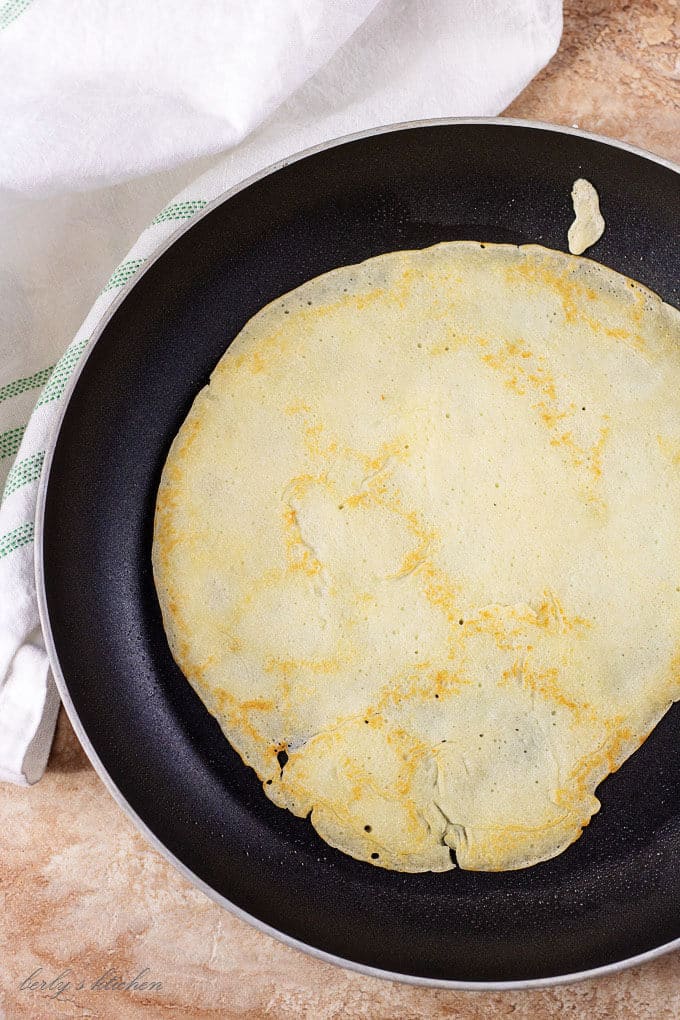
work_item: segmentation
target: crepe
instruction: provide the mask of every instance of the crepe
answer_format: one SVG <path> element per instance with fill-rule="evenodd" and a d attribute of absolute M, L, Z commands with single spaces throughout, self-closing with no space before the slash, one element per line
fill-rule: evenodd
<path fill-rule="evenodd" d="M 577 839 L 599 805 L 594 788 L 640 745 L 680 692 L 680 315 L 644 287 L 592 261 L 536 247 L 453 242 L 418 251 L 393 252 L 316 278 L 261 310 L 236 337 L 197 397 L 169 452 L 158 491 L 153 551 L 154 575 L 170 648 L 180 668 L 273 803 L 309 820 L 325 842 L 362 861 L 405 872 L 516 869 L 553 857 Z"/>

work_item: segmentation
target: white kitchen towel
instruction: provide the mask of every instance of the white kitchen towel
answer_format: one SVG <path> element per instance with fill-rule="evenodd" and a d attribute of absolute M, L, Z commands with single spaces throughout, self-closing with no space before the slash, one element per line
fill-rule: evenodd
<path fill-rule="evenodd" d="M 497 115 L 556 51 L 561 31 L 561 0 L 252 0 L 245 2 L 152 0 L 146 2 L 93 0 L 78 6 L 64 0 L 8 0 L 0 5 L 0 301 L 5 328 L 0 339 L 0 484 L 6 480 L 0 514 L 0 779 L 26 784 L 37 781 L 46 765 L 58 704 L 39 625 L 32 565 L 36 493 L 44 456 L 68 381 L 104 314 L 169 236 L 228 188 L 288 154 L 336 136 L 390 122 L 444 116 Z M 209 164 L 211 168 L 170 202 L 173 193 Z M 121 262 L 120 257 L 158 208 L 158 212 Z M 67 348 L 76 324 L 91 304 L 90 312 Z"/>

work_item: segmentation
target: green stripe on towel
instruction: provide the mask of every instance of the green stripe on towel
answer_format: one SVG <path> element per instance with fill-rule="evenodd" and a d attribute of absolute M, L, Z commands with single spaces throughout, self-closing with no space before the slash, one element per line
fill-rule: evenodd
<path fill-rule="evenodd" d="M 65 389 L 69 379 L 79 359 L 86 347 L 90 338 L 88 337 L 75 344 L 71 345 L 57 363 L 44 390 L 37 403 L 36 407 L 40 407 L 61 397 Z"/>
<path fill-rule="evenodd" d="M 10 429 L 0 433 L 0 460 L 15 455 L 19 448 L 26 427 L 25 425 Z"/>
<path fill-rule="evenodd" d="M 54 364 L 41 370 L 30 376 L 17 379 L 0 387 L 0 402 L 11 398 L 30 390 L 35 389 L 45 384 L 53 371 Z"/>
<path fill-rule="evenodd" d="M 0 559 L 34 540 L 34 522 L 27 522 L 0 537 Z"/>
<path fill-rule="evenodd" d="M 158 224 L 166 221 L 186 219 L 190 218 L 205 207 L 208 204 L 206 200 L 190 200 L 171 204 L 163 210 L 152 220 L 152 224 Z"/>
<path fill-rule="evenodd" d="M 3 496 L 3 500 L 22 486 L 38 479 L 40 475 L 45 455 L 44 450 L 23 459 L 15 464 L 9 472 L 6 481 Z"/>
<path fill-rule="evenodd" d="M 141 258 L 129 260 L 119 265 L 110 278 L 103 289 L 102 294 L 110 290 L 124 285 L 133 277 L 145 260 Z"/>
<path fill-rule="evenodd" d="M 4 29 L 23 13 L 33 0 L 6 0 L 6 2 L 0 5 L 0 31 Z"/>

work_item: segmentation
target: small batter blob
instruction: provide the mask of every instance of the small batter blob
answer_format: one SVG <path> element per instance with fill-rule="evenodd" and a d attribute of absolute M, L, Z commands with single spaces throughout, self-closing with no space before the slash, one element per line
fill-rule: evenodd
<path fill-rule="evenodd" d="M 579 255 L 598 241 L 605 229 L 605 222 L 600 211 L 598 194 L 594 186 L 586 179 L 580 178 L 574 182 L 571 194 L 575 218 L 568 231 L 568 243 L 570 254 Z"/>

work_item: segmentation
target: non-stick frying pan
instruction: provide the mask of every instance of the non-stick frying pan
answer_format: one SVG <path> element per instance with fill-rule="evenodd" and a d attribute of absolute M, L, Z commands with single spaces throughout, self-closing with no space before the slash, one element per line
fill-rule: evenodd
<path fill-rule="evenodd" d="M 502 873 L 400 874 L 355 861 L 323 843 L 307 821 L 275 807 L 264 795 L 254 772 L 244 766 L 173 662 L 164 635 L 150 564 L 154 503 L 160 472 L 172 439 L 213 366 L 250 316 L 268 302 L 320 273 L 391 250 L 422 247 L 452 239 L 543 244 L 563 251 L 572 214 L 570 192 L 574 179 L 583 175 L 597 187 L 608 229 L 588 255 L 647 285 L 671 303 L 679 305 L 680 188 L 677 168 L 637 150 L 575 131 L 508 121 L 453 121 L 400 126 L 334 142 L 275 168 L 215 201 L 147 267 L 104 325 L 70 390 L 41 488 L 36 550 L 43 625 L 62 697 L 83 744 L 113 795 L 162 852 L 214 899 L 286 942 L 369 973 L 460 987 L 543 983 L 614 968 L 680 944 L 680 705 L 671 710 L 638 752 L 598 789 L 602 807 L 580 839 L 558 858 L 524 870 Z"/>

